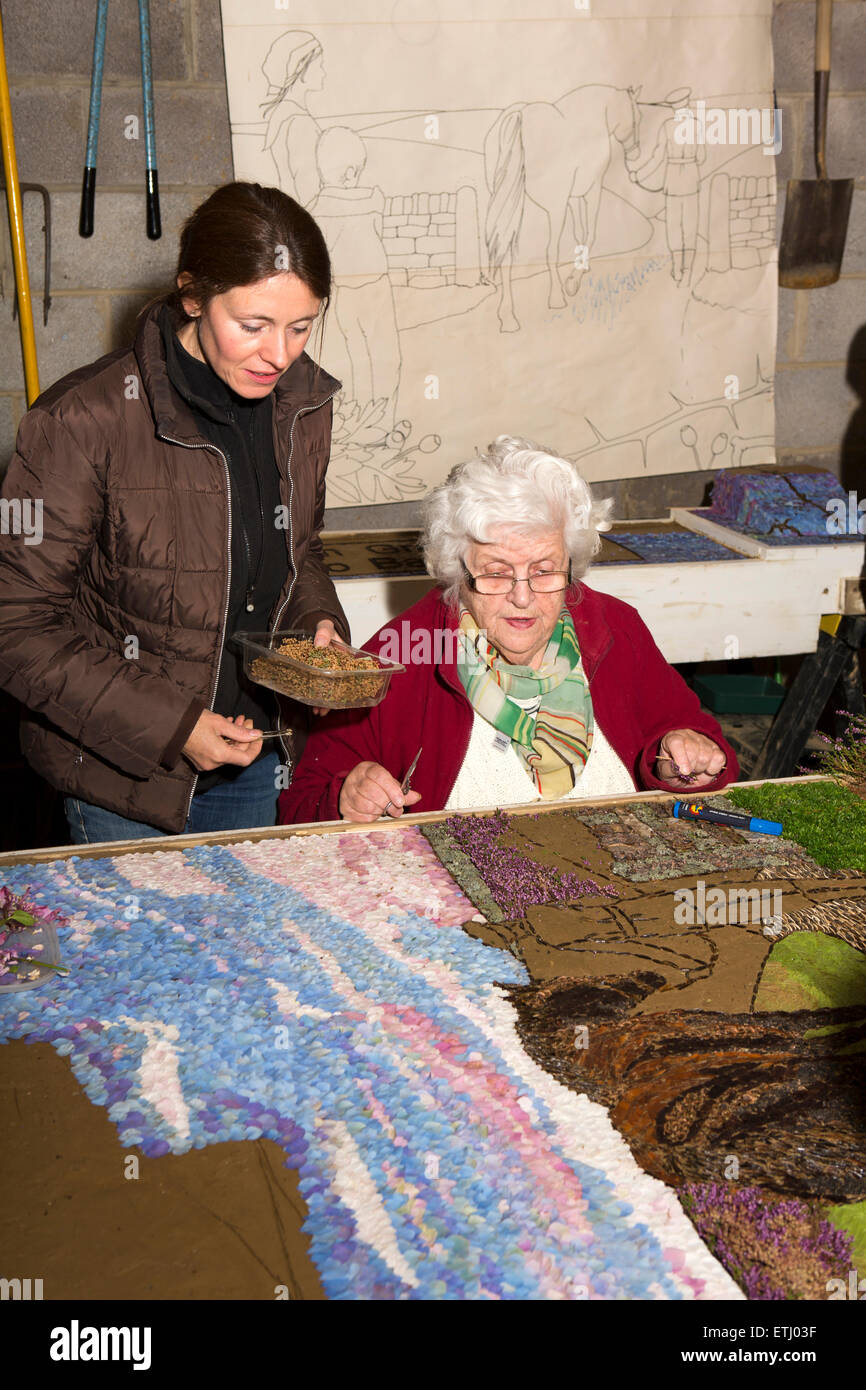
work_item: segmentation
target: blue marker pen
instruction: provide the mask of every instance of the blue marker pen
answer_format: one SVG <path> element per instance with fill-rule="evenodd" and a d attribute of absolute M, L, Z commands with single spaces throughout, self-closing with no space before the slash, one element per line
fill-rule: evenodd
<path fill-rule="evenodd" d="M 781 835 L 783 830 L 782 823 L 752 817 L 743 813 L 711 808 L 700 802 L 692 802 L 676 801 L 672 808 L 672 815 L 677 818 L 686 819 L 703 820 L 733 828 L 771 835 Z"/>

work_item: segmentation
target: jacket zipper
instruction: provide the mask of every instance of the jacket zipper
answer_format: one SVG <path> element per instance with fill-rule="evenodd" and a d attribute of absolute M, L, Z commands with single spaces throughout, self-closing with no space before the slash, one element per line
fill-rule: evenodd
<path fill-rule="evenodd" d="M 294 561 L 292 512 L 293 494 L 293 479 L 291 471 L 294 443 L 294 428 L 301 415 L 319 409 L 333 399 L 337 393 L 336 389 L 331 395 L 317 405 L 301 408 L 294 416 L 290 430 L 290 445 L 287 463 L 287 471 L 289 483 L 289 553 L 292 571 L 292 577 L 285 600 L 280 605 L 271 625 L 270 631 L 272 635 L 278 630 L 280 617 L 290 600 L 296 581 L 297 573 Z M 293 767 L 293 761 L 283 738 L 279 737 L 277 741 L 282 749 L 287 766 Z M 274 695 L 278 724 L 281 716 L 279 702 Z"/>
<path fill-rule="evenodd" d="M 256 487 L 260 524 L 260 540 L 257 567 L 255 578 L 251 582 L 247 597 L 247 611 L 253 611 L 254 605 L 253 597 L 257 586 L 259 582 L 264 564 L 265 546 L 265 522 L 262 498 L 261 483 L 255 463 L 255 446 L 252 415 L 249 424 L 249 457 Z M 249 544 L 247 539 L 248 565 L 252 565 Z"/>
<path fill-rule="evenodd" d="M 247 577 L 248 581 L 245 591 L 244 603 L 247 611 L 252 612 L 255 606 L 254 599 L 255 590 L 261 576 L 261 572 L 264 559 L 264 517 L 261 499 L 261 490 L 256 477 L 257 485 L 260 519 L 260 549 L 255 577 L 252 576 L 251 553 L 249 535 L 243 511 L 243 506 L 239 499 L 239 512 L 241 527 L 241 531 L 247 563 Z M 230 462 L 231 455 L 226 452 L 225 459 Z"/>
<path fill-rule="evenodd" d="M 227 529 L 226 544 L 227 574 L 217 664 L 209 699 L 209 707 L 212 706 L 218 685 L 224 647 L 231 579 L 231 489 L 228 464 L 225 456 L 217 446 L 212 444 L 192 444 L 160 433 L 159 438 L 185 448 L 212 450 L 218 454 L 222 462 L 225 475 L 227 494 Z M 184 820 L 184 827 L 188 818 L 199 775 L 196 771 L 189 795 Z"/>
<path fill-rule="evenodd" d="M 260 526 L 260 543 L 256 573 L 253 578 L 252 572 L 250 540 L 240 494 L 239 495 L 239 514 L 247 564 L 247 584 L 245 590 L 245 606 L 248 613 L 254 610 L 254 593 L 260 579 L 264 561 L 265 535 L 265 525 L 259 476 L 255 464 L 255 449 L 252 422 L 251 418 L 249 432 L 249 450 L 248 459 L 252 469 L 256 487 Z M 233 423 L 238 424 L 233 410 L 229 409 L 229 418 Z M 231 455 L 227 452 L 226 459 L 229 463 Z"/>

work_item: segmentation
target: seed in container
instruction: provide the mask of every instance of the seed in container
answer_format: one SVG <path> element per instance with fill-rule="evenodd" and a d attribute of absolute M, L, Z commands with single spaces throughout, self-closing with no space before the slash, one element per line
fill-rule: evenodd
<path fill-rule="evenodd" d="M 303 702 L 330 708 L 348 708 L 379 703 L 387 686 L 389 673 L 383 672 L 374 658 L 361 653 L 357 654 L 336 643 L 325 647 L 316 647 L 310 638 L 285 637 L 273 646 L 274 657 L 258 656 L 251 661 L 249 671 L 251 679 Z"/>
<path fill-rule="evenodd" d="M 356 655 L 337 644 L 317 648 L 312 640 L 289 637 L 281 641 L 274 650 L 306 665 L 329 670 L 377 670 L 376 664 L 372 657 L 365 655 Z"/>

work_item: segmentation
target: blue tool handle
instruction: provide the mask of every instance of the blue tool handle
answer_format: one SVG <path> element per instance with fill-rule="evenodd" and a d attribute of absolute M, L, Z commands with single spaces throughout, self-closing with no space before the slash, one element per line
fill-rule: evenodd
<path fill-rule="evenodd" d="M 147 234 L 150 239 L 155 240 L 161 238 L 161 221 L 157 169 L 148 169 L 146 177 L 147 183 Z"/>
<path fill-rule="evenodd" d="M 83 237 L 91 237 L 94 227 L 94 202 L 97 153 L 101 105 L 101 98 L 107 25 L 108 0 L 99 0 L 95 27 L 87 139 L 79 224 L 79 234 Z"/>
<path fill-rule="evenodd" d="M 96 176 L 96 167 L 84 168 L 79 223 L 79 233 L 81 237 L 91 237 L 94 229 L 94 203 Z"/>
<path fill-rule="evenodd" d="M 147 235 L 152 241 L 161 237 L 161 222 L 157 172 L 151 58 L 151 48 L 148 0 L 139 0 L 139 16 L 143 107 L 144 115 L 146 164 Z"/>

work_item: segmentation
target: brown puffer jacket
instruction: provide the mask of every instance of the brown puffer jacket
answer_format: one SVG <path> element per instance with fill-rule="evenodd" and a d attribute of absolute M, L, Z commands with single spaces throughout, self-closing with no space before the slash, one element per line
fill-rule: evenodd
<path fill-rule="evenodd" d="M 42 540 L 28 545 L 23 534 L 0 534 L 0 685 L 25 706 L 21 748 L 36 771 L 60 791 L 176 834 L 185 826 L 197 774 L 180 752 L 201 712 L 212 705 L 221 660 L 229 585 L 229 479 L 224 454 L 202 434 L 167 376 L 157 306 L 141 321 L 133 349 L 114 352 L 66 376 L 41 395 L 21 423 L 14 455 L 0 492 L 7 499 L 42 501 Z M 334 395 L 341 385 L 303 353 L 278 382 L 273 400 L 274 447 L 287 519 L 288 574 L 270 628 L 311 627 L 329 616 L 348 637 L 346 620 L 324 567 L 321 538 Z M 3 513 L 14 518 L 13 503 Z"/>

